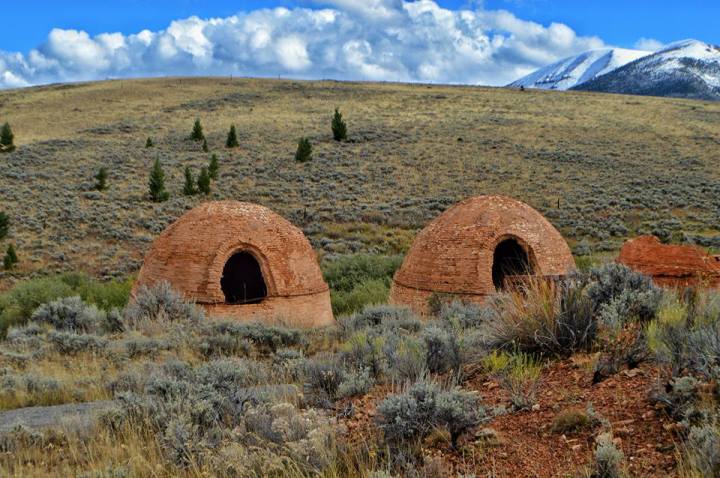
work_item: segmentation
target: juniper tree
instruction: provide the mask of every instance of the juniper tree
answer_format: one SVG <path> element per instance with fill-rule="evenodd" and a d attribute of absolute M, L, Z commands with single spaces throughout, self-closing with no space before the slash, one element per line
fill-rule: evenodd
<path fill-rule="evenodd" d="M 11 270 L 18 262 L 18 258 L 13 244 L 9 244 L 5 255 L 3 261 L 3 265 L 5 270 Z"/>
<path fill-rule="evenodd" d="M 98 172 L 94 177 L 96 180 L 95 189 L 99 191 L 103 191 L 107 189 L 108 172 L 106 167 L 101 167 Z"/>
<path fill-rule="evenodd" d="M 198 185 L 198 190 L 202 193 L 206 195 L 210 194 L 211 190 L 210 186 L 211 182 L 207 167 L 202 167 L 197 183 Z"/>
<path fill-rule="evenodd" d="M 218 179 L 219 171 L 219 165 L 218 158 L 216 154 L 212 154 L 208 168 L 208 172 L 209 176 L 212 180 L 216 180 Z"/>
<path fill-rule="evenodd" d="M 205 138 L 203 131 L 203 128 L 199 118 L 195 120 L 195 121 L 192 132 L 190 138 L 195 141 L 199 142 L 204 140 Z"/>
<path fill-rule="evenodd" d="M 337 141 L 343 141 L 347 139 L 347 126 L 340 113 L 338 108 L 336 108 L 332 121 L 331 125 L 334 139 Z"/>
<path fill-rule="evenodd" d="M 306 162 L 312 160 L 312 146 L 308 138 L 303 137 L 299 139 L 296 153 L 295 160 L 299 162 Z"/>
<path fill-rule="evenodd" d="M 229 148 L 235 148 L 239 147 L 239 143 L 237 137 L 236 129 L 235 125 L 231 125 L 227 138 L 226 143 L 226 147 Z"/>
<path fill-rule="evenodd" d="M 15 150 L 14 141 L 14 135 L 10 126 L 9 123 L 6 122 L 0 130 L 0 151 L 4 151 L 9 152 Z"/>
<path fill-rule="evenodd" d="M 154 143 L 151 137 L 148 137 L 145 144 L 145 148 L 150 148 L 154 146 Z"/>
<path fill-rule="evenodd" d="M 206 139 L 203 139 L 202 148 L 203 152 L 206 152 L 206 154 L 209 150 L 208 145 Z"/>
<path fill-rule="evenodd" d="M 4 239 L 8 234 L 9 232 L 10 221 L 9 216 L 5 213 L 1 211 L 0 212 L 0 240 Z"/>
<path fill-rule="evenodd" d="M 159 159 L 156 159 L 150 174 L 149 187 L 150 199 L 155 202 L 161 202 L 165 201 L 169 198 L 169 194 L 165 189 L 165 176 Z"/>
<path fill-rule="evenodd" d="M 190 167 L 186 166 L 184 174 L 185 176 L 185 182 L 183 188 L 183 195 L 189 196 L 196 195 L 197 191 Z"/>

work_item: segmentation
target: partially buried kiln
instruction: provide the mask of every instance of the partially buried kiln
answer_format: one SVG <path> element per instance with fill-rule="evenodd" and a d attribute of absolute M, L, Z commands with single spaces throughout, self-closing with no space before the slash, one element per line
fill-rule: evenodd
<path fill-rule="evenodd" d="M 203 307 L 209 317 L 281 323 L 297 327 L 314 327 L 334 323 L 331 307 L 329 289 L 323 278 L 313 249 L 301 230 L 267 208 L 259 205 L 232 201 L 207 202 L 189 211 L 172 224 L 158 237 L 145 257 L 132 295 L 142 286 L 151 286 L 161 281 L 168 281 L 174 289 Z"/>
<path fill-rule="evenodd" d="M 567 274 L 576 267 L 572 254 L 565 240 L 550 222 L 529 205 L 509 197 L 499 196 L 479 196 L 462 201 L 439 216 L 419 233 L 393 281 L 390 298 L 392 303 L 409 307 L 419 314 L 428 315 L 430 311 L 430 300 L 435 294 L 482 304 L 489 296 L 531 276 L 557 278 Z"/>

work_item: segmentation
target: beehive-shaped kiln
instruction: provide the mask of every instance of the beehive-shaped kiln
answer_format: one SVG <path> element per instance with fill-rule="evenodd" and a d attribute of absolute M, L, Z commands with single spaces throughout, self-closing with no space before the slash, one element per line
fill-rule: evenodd
<path fill-rule="evenodd" d="M 151 286 L 160 281 L 167 281 L 180 293 L 204 307 L 208 316 L 252 321 L 279 322 L 298 327 L 310 327 L 327 325 L 333 323 L 329 289 L 322 276 L 314 251 L 302 231 L 264 206 L 233 201 L 206 202 L 185 214 L 167 228 L 155 241 L 146 256 L 135 286 L 134 293 L 142 286 Z"/>
<path fill-rule="evenodd" d="M 408 306 L 421 315 L 429 314 L 429 302 L 433 294 L 450 295 L 462 300 L 481 303 L 491 295 L 530 275 L 550 277 L 563 276 L 575 268 L 572 252 L 560 233 L 538 212 L 523 202 L 504 196 L 481 196 L 468 199 L 452 207 L 430 223 L 416 238 L 403 264 L 394 277 L 391 293 L 391 303 Z"/>

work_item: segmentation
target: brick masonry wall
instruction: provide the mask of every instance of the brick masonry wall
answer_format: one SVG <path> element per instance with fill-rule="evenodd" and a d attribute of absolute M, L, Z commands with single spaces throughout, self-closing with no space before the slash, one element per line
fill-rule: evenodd
<path fill-rule="evenodd" d="M 617 262 L 624 264 L 636 271 L 652 277 L 655 283 L 662 287 L 675 288 L 682 288 L 690 286 L 714 288 L 720 288 L 720 260 L 698 247 L 690 245 L 663 245 L 655 236 L 642 236 L 627 241 L 621 249 Z"/>

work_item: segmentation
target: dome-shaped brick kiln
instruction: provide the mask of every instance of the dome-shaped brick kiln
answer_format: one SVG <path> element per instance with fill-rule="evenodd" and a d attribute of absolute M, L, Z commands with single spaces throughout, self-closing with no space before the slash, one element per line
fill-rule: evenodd
<path fill-rule="evenodd" d="M 145 257 L 134 291 L 143 285 L 150 286 L 161 281 L 167 281 L 184 296 L 204 307 L 208 316 L 212 317 L 285 323 L 290 326 L 305 327 L 321 326 L 333 323 L 329 289 L 323 278 L 314 252 L 302 231 L 264 206 L 233 201 L 207 202 L 185 214 L 172 224 L 158 237 Z"/>
<path fill-rule="evenodd" d="M 422 315 L 429 314 L 429 303 L 433 294 L 447 295 L 467 301 L 481 303 L 489 296 L 530 275 L 552 277 L 562 276 L 574 269 L 575 265 L 571 251 L 560 233 L 538 212 L 523 202 L 504 196 L 480 196 L 465 200 L 443 213 L 418 234 L 403 264 L 394 277 L 391 293 L 391 303 L 405 305 Z"/>

